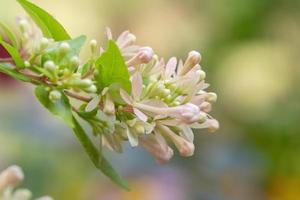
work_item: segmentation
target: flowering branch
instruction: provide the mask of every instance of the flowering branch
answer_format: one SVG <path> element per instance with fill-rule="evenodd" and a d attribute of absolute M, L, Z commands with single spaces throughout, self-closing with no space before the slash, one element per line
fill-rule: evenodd
<path fill-rule="evenodd" d="M 189 53 L 185 62 L 174 57 L 166 62 L 153 52 L 151 47 L 144 47 L 136 44 L 136 37 L 128 31 L 124 31 L 120 36 L 114 39 L 110 29 L 106 30 L 108 45 L 106 49 L 99 46 L 96 40 L 89 41 L 91 57 L 85 61 L 80 60 L 79 54 L 86 41 L 85 35 L 72 39 L 62 26 L 50 14 L 26 0 L 17 0 L 28 13 L 36 23 L 27 18 L 18 19 L 21 35 L 18 41 L 8 27 L 3 28 L 4 35 L 9 39 L 5 40 L 0 36 L 0 43 L 12 57 L 0 60 L 0 71 L 22 81 L 36 84 L 35 94 L 40 103 L 54 115 L 59 117 L 68 124 L 94 164 L 99 169 L 116 183 L 124 188 L 129 189 L 126 181 L 122 179 L 95 146 L 77 120 L 79 116 L 91 126 L 95 136 L 101 138 L 101 145 L 117 152 L 122 152 L 122 143 L 128 141 L 132 147 L 142 145 L 160 163 L 165 163 L 171 159 L 174 154 L 173 146 L 185 157 L 192 156 L 195 150 L 193 129 L 207 129 L 211 131 L 217 130 L 219 126 L 218 121 L 214 119 L 208 114 L 212 109 L 212 105 L 217 99 L 217 94 L 210 92 L 206 92 L 208 85 L 205 81 L 206 74 L 200 65 L 202 59 L 200 53 L 193 51 Z M 73 98 L 82 101 L 78 109 L 69 103 L 69 98 Z"/>

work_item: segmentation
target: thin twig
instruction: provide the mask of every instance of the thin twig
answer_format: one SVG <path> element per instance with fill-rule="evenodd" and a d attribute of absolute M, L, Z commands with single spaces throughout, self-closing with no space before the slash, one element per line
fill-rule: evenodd
<path fill-rule="evenodd" d="M 78 111 L 78 109 L 72 105 L 71 107 L 73 111 L 77 113 Z"/>
<path fill-rule="evenodd" d="M 80 100 L 86 102 L 90 102 L 91 100 L 91 98 L 82 96 L 72 92 L 66 90 L 65 93 L 67 96 Z"/>
<path fill-rule="evenodd" d="M 13 59 L 11 58 L 0 58 L 0 62 L 13 62 Z"/>

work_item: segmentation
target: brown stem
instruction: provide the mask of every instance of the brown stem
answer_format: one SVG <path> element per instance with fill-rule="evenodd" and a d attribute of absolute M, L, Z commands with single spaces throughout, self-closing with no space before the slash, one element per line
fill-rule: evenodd
<path fill-rule="evenodd" d="M 77 113 L 78 111 L 78 109 L 72 105 L 71 107 L 73 111 Z"/>
<path fill-rule="evenodd" d="M 43 76 L 41 76 L 30 73 L 24 71 L 20 71 L 18 72 L 30 78 L 42 81 L 44 81 Z"/>
<path fill-rule="evenodd" d="M 93 74 L 94 70 L 91 66 L 90 68 L 86 75 L 83 76 L 82 79 L 88 78 L 89 76 Z"/>
<path fill-rule="evenodd" d="M 80 100 L 86 102 L 90 102 L 91 100 L 91 98 L 82 96 L 72 92 L 66 90 L 65 93 L 67 96 Z"/>
<path fill-rule="evenodd" d="M 0 58 L 0 62 L 13 62 L 13 59 L 11 58 Z"/>

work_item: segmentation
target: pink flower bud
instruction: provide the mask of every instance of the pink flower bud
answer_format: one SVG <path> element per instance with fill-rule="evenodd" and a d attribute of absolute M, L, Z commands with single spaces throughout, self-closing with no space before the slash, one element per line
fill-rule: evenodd
<path fill-rule="evenodd" d="M 17 166 L 12 166 L 4 170 L 0 175 L 0 191 L 8 187 L 14 187 L 18 185 L 24 178 L 24 176 L 21 168 Z"/>
<path fill-rule="evenodd" d="M 191 51 L 189 54 L 187 59 L 183 66 L 179 69 L 178 74 L 180 75 L 184 75 L 190 71 L 193 67 L 200 63 L 201 59 L 201 54 L 199 52 L 195 51 Z"/>
<path fill-rule="evenodd" d="M 154 53 L 151 47 L 142 47 L 136 55 L 128 61 L 126 63 L 128 67 L 144 63 L 148 63 L 152 60 Z"/>
<path fill-rule="evenodd" d="M 162 125 L 158 125 L 158 128 L 162 134 L 166 137 L 167 137 L 173 142 L 180 153 L 180 155 L 187 157 L 192 156 L 194 153 L 195 147 L 193 143 L 188 141 L 185 139 L 181 137 L 175 133 L 170 129 L 166 126 Z"/>
<path fill-rule="evenodd" d="M 172 149 L 168 146 L 163 147 L 158 140 L 153 137 L 149 137 L 145 138 L 141 137 L 139 139 L 140 144 L 152 155 L 154 156 L 157 161 L 161 164 L 165 164 L 166 163 L 173 157 L 174 153 Z M 165 142 L 164 140 L 165 145 L 167 145 Z"/>

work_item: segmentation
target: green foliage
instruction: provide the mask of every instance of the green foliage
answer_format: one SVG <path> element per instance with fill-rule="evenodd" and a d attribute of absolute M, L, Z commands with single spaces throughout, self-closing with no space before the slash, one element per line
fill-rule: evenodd
<path fill-rule="evenodd" d="M 37 98 L 44 107 L 50 111 L 53 115 L 57 116 L 63 120 L 72 128 L 74 128 L 73 118 L 72 113 L 71 106 L 67 97 L 62 93 L 61 99 L 54 102 L 49 99 L 50 88 L 43 86 L 42 85 L 35 88 L 35 94 Z"/>
<path fill-rule="evenodd" d="M 69 34 L 66 31 L 62 25 L 53 17 L 48 13 L 39 7 L 33 4 L 26 0 L 17 0 L 24 9 L 32 18 L 41 29 L 46 37 L 52 38 L 56 41 L 58 41 L 69 40 L 70 38 Z"/>
<path fill-rule="evenodd" d="M 132 91 L 131 90 L 131 83 L 129 79 L 129 73 L 126 65 L 124 60 L 118 47 L 115 43 L 114 41 L 110 40 L 108 44 L 108 48 L 107 49 L 100 57 L 96 62 L 96 68 L 99 72 L 96 76 L 97 85 L 99 88 L 103 88 L 112 86 L 110 91 L 114 91 L 112 95 L 115 101 L 120 101 L 120 98 L 118 98 L 118 95 L 120 87 L 124 89 L 128 92 Z M 117 94 L 115 91 L 118 91 Z"/>
<path fill-rule="evenodd" d="M 49 99 L 50 89 L 44 86 L 38 86 L 35 91 L 36 96 L 42 105 L 47 109 L 54 115 L 59 117 L 65 121 L 73 130 L 77 138 L 80 142 L 83 147 L 91 160 L 96 167 L 100 170 L 113 181 L 117 184 L 126 189 L 129 190 L 127 182 L 123 180 L 113 168 L 109 162 L 104 158 L 102 154 L 93 144 L 77 120 L 73 117 L 72 112 L 71 106 L 67 97 L 62 93 L 61 99 L 54 102 Z"/>
<path fill-rule="evenodd" d="M 15 48 L 18 48 L 19 47 L 18 42 L 15 36 L 8 26 L 7 26 L 4 24 L 0 22 L 0 30 L 2 30 L 3 34 L 3 35 L 7 36 L 9 40 Z"/>
<path fill-rule="evenodd" d="M 0 63 L 0 72 L 4 73 L 18 80 L 25 82 L 31 82 L 31 79 L 26 76 L 22 74 L 21 74 L 11 67 L 14 67 L 11 64 L 7 63 Z"/>
<path fill-rule="evenodd" d="M 102 154 L 101 152 L 96 149 L 96 148 L 90 140 L 84 130 L 75 118 L 73 118 L 74 122 L 74 126 L 73 130 L 78 139 L 79 140 L 92 161 L 96 167 L 100 170 L 113 181 L 120 186 L 127 190 L 130 190 L 128 186 L 128 183 L 121 177 L 118 174 L 113 168 L 111 165 Z"/>
<path fill-rule="evenodd" d="M 14 47 L 6 42 L 2 40 L 0 40 L 0 44 L 4 47 L 11 56 L 15 63 L 17 68 L 24 68 L 24 62 L 17 48 L 15 47 Z"/>
<path fill-rule="evenodd" d="M 93 60 L 90 60 L 84 64 L 81 71 L 81 75 L 84 76 L 87 74 L 92 66 L 93 62 Z"/>

